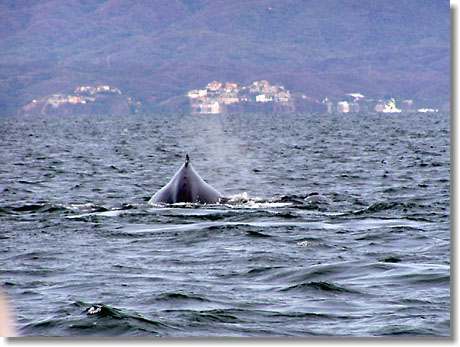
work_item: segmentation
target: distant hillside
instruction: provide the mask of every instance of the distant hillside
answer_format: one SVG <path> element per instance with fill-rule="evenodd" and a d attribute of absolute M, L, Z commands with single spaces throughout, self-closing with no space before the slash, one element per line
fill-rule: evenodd
<path fill-rule="evenodd" d="M 235 81 L 246 83 L 260 79 L 266 79 L 314 97 L 333 96 L 348 92 L 425 99 L 442 106 L 447 106 L 450 95 L 450 12 L 448 0 L 334 0 L 256 0 L 196 0 L 123 1 L 119 0 L 20 0 L 0 2 L 0 106 L 3 113 L 12 113 L 31 100 L 55 93 L 71 91 L 76 84 L 115 84 L 147 105 L 164 104 L 189 90 L 215 80 Z"/>

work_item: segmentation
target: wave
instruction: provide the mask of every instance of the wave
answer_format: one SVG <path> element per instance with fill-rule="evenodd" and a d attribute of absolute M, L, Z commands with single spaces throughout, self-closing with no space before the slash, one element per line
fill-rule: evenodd
<path fill-rule="evenodd" d="M 197 311 L 190 311 L 189 319 L 193 322 L 206 323 L 233 323 L 231 324 L 243 323 L 244 321 L 240 319 L 228 310 L 216 309 L 217 310 Z"/>
<path fill-rule="evenodd" d="M 425 208 L 429 207 L 425 204 L 418 203 L 411 201 L 379 201 L 373 203 L 365 208 L 354 210 L 345 214 L 349 214 L 355 216 L 360 216 L 369 214 L 373 214 L 381 212 L 385 212 L 396 211 L 401 212 L 406 214 L 410 212 L 408 211 L 414 210 L 414 211 L 427 209 Z"/>
<path fill-rule="evenodd" d="M 105 304 L 101 303 L 93 304 L 88 305 L 82 302 L 75 302 L 74 305 L 78 307 L 84 307 L 84 312 L 88 318 L 83 320 L 84 325 L 86 329 L 91 329 L 92 326 L 101 331 L 112 328 L 123 329 L 131 333 L 147 332 L 151 334 L 161 335 L 160 331 L 167 330 L 175 330 L 176 328 L 159 320 L 144 317 L 144 316 L 138 313 L 126 310 Z M 96 319 L 96 324 L 93 320 Z"/>
<path fill-rule="evenodd" d="M 109 206 L 98 204 L 92 202 L 74 203 L 59 203 L 47 201 L 42 201 L 25 203 L 18 205 L 8 205 L 0 206 L 0 215 L 17 214 L 46 213 L 61 213 L 70 214 L 69 218 L 83 218 L 93 215 L 104 216 L 109 217 L 116 216 L 128 210 L 140 209 L 140 212 L 156 211 L 179 210 L 215 210 L 220 209 L 222 213 L 230 213 L 230 210 L 242 211 L 245 210 L 256 210 L 265 212 L 269 214 L 278 213 L 278 217 L 291 218 L 298 218 L 297 214 L 288 208 L 317 210 L 324 211 L 326 206 L 330 206 L 330 199 L 317 193 L 313 193 L 302 195 L 292 195 L 276 196 L 271 198 L 251 197 L 245 192 L 224 198 L 220 203 L 216 204 L 183 203 L 152 205 L 122 203 L 121 206 Z M 199 217 L 203 219 L 219 219 L 224 216 L 216 216 L 203 214 Z"/>
<path fill-rule="evenodd" d="M 12 206 L 4 206 L 0 207 L 0 215 L 2 214 L 6 215 L 11 214 L 13 215 L 18 214 L 43 213 L 50 213 L 64 211 L 68 210 L 63 206 L 58 204 L 46 203 L 34 203 L 26 204 L 28 203 L 20 205 Z"/>
<path fill-rule="evenodd" d="M 255 196 L 251 196 L 246 192 L 242 192 L 222 198 L 220 202 L 216 204 L 184 203 L 164 204 L 149 204 L 152 206 L 162 208 L 160 207 L 193 208 L 199 208 L 204 206 L 208 208 L 225 206 L 229 208 L 252 209 L 280 208 L 289 207 L 293 207 L 309 209 L 321 209 L 331 203 L 331 200 L 325 196 L 315 192 L 302 195 L 289 195 L 277 196 L 270 198 L 264 198 Z"/>
<path fill-rule="evenodd" d="M 54 316 L 42 321 L 29 323 L 21 328 L 20 333 L 23 336 L 72 336 L 76 335 L 83 336 L 143 335 L 154 335 L 161 336 L 160 331 L 164 329 L 171 329 L 169 325 L 163 323 L 158 320 L 148 319 L 138 314 L 107 305 L 103 304 L 89 304 L 79 301 L 57 310 Z"/>
<path fill-rule="evenodd" d="M 163 293 L 159 295 L 156 299 L 158 301 L 193 301 L 206 302 L 211 301 L 199 295 L 183 293 L 184 292 L 169 292 L 167 293 Z"/>
<path fill-rule="evenodd" d="M 307 282 L 298 284 L 279 290 L 284 292 L 293 291 L 299 291 L 303 292 L 304 291 L 313 289 L 318 290 L 325 292 L 336 293 L 359 293 L 358 291 L 349 289 L 341 286 L 336 285 L 332 283 L 321 281 L 317 282 L 313 281 L 314 282 Z"/>
<path fill-rule="evenodd" d="M 65 204 L 42 201 L 30 203 L 25 203 L 18 205 L 5 205 L 0 207 L 0 215 L 3 214 L 7 215 L 10 214 L 14 215 L 20 214 L 43 213 L 66 212 L 92 212 L 90 213 L 109 211 L 109 208 L 101 205 L 97 205 L 92 203 L 80 203 L 82 204 L 75 203 Z"/>
<path fill-rule="evenodd" d="M 399 324 L 401 325 L 395 324 L 387 325 L 381 329 L 372 331 L 372 335 L 379 336 L 435 336 L 439 336 L 439 332 L 433 328 L 429 328 L 417 327 L 407 325 Z"/>

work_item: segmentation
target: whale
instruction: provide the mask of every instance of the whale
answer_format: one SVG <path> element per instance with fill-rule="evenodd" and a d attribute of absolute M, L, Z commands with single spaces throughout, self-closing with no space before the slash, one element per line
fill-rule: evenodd
<path fill-rule="evenodd" d="M 194 169 L 190 161 L 190 157 L 186 153 L 185 161 L 169 182 L 152 196 L 148 203 L 151 204 L 163 204 L 186 203 L 217 204 L 223 198 L 221 194 L 209 184 L 204 181 Z"/>

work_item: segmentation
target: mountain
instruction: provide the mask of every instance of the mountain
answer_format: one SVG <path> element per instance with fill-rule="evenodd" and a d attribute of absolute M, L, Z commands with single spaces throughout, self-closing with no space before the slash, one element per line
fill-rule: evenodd
<path fill-rule="evenodd" d="M 254 80 L 265 79 L 317 98 L 355 92 L 378 96 L 389 95 L 420 100 L 447 107 L 450 97 L 450 9 L 448 0 L 231 0 L 179 0 L 133 1 L 111 0 L 5 0 L 0 3 L 0 108 L 4 114 L 12 113 L 32 99 L 60 92 L 72 91 L 79 84 L 109 84 L 153 107 L 183 95 L 190 89 L 202 87 L 212 80 L 233 81 L 246 84 Z"/>

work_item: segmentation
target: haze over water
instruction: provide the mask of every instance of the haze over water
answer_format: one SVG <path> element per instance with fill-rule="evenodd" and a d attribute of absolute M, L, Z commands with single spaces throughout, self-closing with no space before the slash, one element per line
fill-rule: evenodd
<path fill-rule="evenodd" d="M 247 114 L 210 116 L 170 115 L 22 118 L 0 118 L 0 220 L 0 282 L 15 307 L 19 334 L 28 336 L 125 335 L 184 336 L 312 336 L 450 335 L 450 141 L 449 114 L 376 115 Z M 170 179 L 183 162 L 186 152 L 198 173 L 231 201 L 222 205 L 204 206 L 186 204 L 164 207 L 147 205 L 149 198 Z"/>

